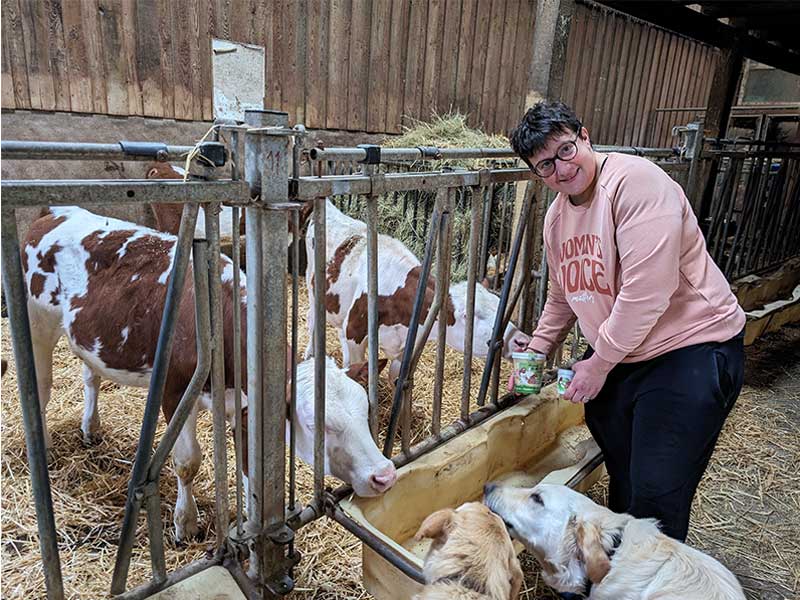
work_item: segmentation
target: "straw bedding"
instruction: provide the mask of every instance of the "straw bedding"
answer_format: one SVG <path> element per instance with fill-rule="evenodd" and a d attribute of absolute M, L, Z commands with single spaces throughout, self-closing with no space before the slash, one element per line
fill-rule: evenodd
<path fill-rule="evenodd" d="M 739 576 L 750 598 L 781 599 L 796 598 L 800 581 L 800 454 L 797 447 L 800 422 L 800 327 L 794 326 L 751 348 L 746 387 L 726 426 L 694 505 L 690 543 L 718 557 Z M 82 383 L 79 364 L 62 340 L 55 353 L 54 384 L 48 422 L 54 441 L 54 455 L 50 473 L 64 579 L 68 598 L 96 598 L 108 594 L 129 473 L 141 422 L 145 391 L 103 382 L 100 402 L 102 441 L 86 449 L 81 442 Z M 4 379 L 2 409 L 2 597 L 25 598 L 43 596 L 43 580 L 13 361 Z M 299 531 L 296 542 L 304 557 L 296 572 L 296 597 L 349 598 L 369 597 L 360 583 L 360 542 L 331 521 L 322 519 Z M 197 433 L 206 456 L 195 483 L 203 539 L 180 548 L 167 541 L 167 565 L 170 570 L 203 556 L 213 540 L 213 473 L 210 459 L 211 431 L 209 414 L 201 417 Z M 435 346 L 429 345 L 415 380 L 418 400 L 413 419 L 413 440 L 423 439 L 429 425 L 430 407 L 422 400 L 432 398 Z M 443 425 L 459 412 L 462 356 L 447 349 Z M 143 519 L 128 580 L 135 585 L 149 577 L 149 560 Z M 549 598 L 531 557 L 522 554 L 527 577 L 523 598 Z M 164 529 L 171 534 L 175 484 L 169 467 L 161 481 Z M 309 468 L 299 465 L 299 498 L 307 499 L 312 480 Z M 2 357 L 11 359 L 7 319 L 2 320 Z M 300 350 L 305 342 L 305 292 L 301 291 Z M 327 339 L 330 354 L 340 358 L 335 333 L 329 329 Z M 603 501 L 603 481 L 589 492 L 596 500 Z M 381 386 L 382 405 L 389 404 L 388 388 Z M 480 361 L 475 361 L 475 378 L 480 376 Z M 381 421 L 386 423 L 388 409 L 382 410 Z"/>

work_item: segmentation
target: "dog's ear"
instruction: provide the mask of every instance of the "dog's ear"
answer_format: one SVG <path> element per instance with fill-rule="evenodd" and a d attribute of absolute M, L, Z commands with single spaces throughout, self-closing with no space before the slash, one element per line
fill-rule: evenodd
<path fill-rule="evenodd" d="M 585 565 L 588 578 L 595 584 L 599 583 L 609 572 L 611 567 L 610 560 L 602 544 L 602 533 L 600 528 L 595 524 L 588 521 L 579 521 L 576 526 L 576 540 L 579 554 L 580 554 Z"/>
<path fill-rule="evenodd" d="M 524 577 L 518 558 L 512 549 L 509 565 L 509 570 L 511 577 L 511 582 L 510 580 L 511 588 L 509 598 L 509 600 L 517 600 L 519 596 L 524 579 Z"/>
<path fill-rule="evenodd" d="M 437 511 L 428 516 L 423 522 L 415 535 L 415 538 L 418 542 L 424 538 L 430 538 L 435 539 L 445 537 L 450 531 L 455 510 L 449 508 L 445 508 Z"/>

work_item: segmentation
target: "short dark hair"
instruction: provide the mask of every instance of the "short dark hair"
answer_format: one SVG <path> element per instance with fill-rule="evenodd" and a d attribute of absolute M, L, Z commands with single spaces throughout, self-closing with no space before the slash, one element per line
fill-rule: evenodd
<path fill-rule="evenodd" d="M 561 133 L 579 133 L 582 124 L 573 110 L 563 102 L 552 102 L 540 101 L 527 111 L 519 125 L 515 128 L 511 135 L 511 144 L 514 151 L 531 167 L 528 158 L 545 147 L 549 139 Z"/>

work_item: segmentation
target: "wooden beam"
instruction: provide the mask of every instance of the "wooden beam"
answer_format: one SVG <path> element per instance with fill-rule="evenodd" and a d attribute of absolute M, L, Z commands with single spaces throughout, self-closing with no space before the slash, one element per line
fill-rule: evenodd
<path fill-rule="evenodd" d="M 526 98 L 526 109 L 542 99 L 555 100 L 561 98 L 570 26 L 574 9 L 574 0 L 539 0 L 536 7 L 536 18 L 532 43 L 533 55 L 528 79 L 529 83 Z"/>
<path fill-rule="evenodd" d="M 600 0 L 602 4 L 680 34 L 723 49 L 736 47 L 744 56 L 789 72 L 800 75 L 800 47 L 795 43 L 791 49 L 778 47 L 719 21 L 714 17 L 699 13 L 684 6 L 659 2 L 643 2 L 639 0 Z"/>
<path fill-rule="evenodd" d="M 727 126 L 736 94 L 737 88 L 743 65 L 743 57 L 740 51 L 735 47 L 722 50 L 712 79 L 703 126 L 703 137 L 725 138 Z M 719 162 L 715 159 L 711 161 L 702 161 L 703 168 L 698 168 L 688 186 L 693 196 L 690 200 L 701 224 L 709 214 Z"/>

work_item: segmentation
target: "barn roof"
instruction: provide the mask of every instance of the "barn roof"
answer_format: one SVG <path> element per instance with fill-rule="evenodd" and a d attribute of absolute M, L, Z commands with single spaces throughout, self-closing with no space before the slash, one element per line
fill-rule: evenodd
<path fill-rule="evenodd" d="M 675 32 L 720 48 L 738 48 L 743 56 L 795 74 L 800 75 L 800 4 L 797 0 L 763 0 L 743 2 L 734 2 L 727 0 L 598 0 L 601 4 Z"/>

